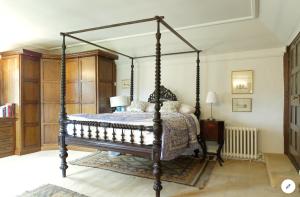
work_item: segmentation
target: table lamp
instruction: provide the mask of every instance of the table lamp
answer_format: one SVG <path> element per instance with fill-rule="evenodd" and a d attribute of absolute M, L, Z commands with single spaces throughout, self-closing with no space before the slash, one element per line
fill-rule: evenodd
<path fill-rule="evenodd" d="M 215 120 L 212 115 L 212 104 L 215 104 L 217 101 L 217 97 L 215 92 L 211 91 L 209 91 L 206 98 L 206 103 L 210 104 L 211 108 L 211 114 L 209 120 Z"/>
<path fill-rule="evenodd" d="M 125 111 L 125 106 L 129 105 L 129 101 L 127 96 L 116 96 L 114 97 L 110 97 L 110 105 L 112 108 L 116 108 L 116 110 L 117 112 L 121 112 Z"/>

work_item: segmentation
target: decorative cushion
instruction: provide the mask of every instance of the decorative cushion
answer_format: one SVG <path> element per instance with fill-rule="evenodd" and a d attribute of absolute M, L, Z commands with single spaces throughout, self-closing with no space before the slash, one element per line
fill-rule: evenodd
<path fill-rule="evenodd" d="M 145 112 L 154 112 L 155 110 L 155 104 L 153 103 L 148 103 L 147 108 L 146 106 Z"/>
<path fill-rule="evenodd" d="M 195 113 L 195 108 L 189 105 L 185 104 L 181 104 L 179 110 L 180 113 L 191 114 Z"/>
<path fill-rule="evenodd" d="M 149 103 L 142 101 L 132 101 L 130 106 L 127 107 L 127 111 L 132 112 L 145 112 L 146 108 L 148 104 Z"/>
<path fill-rule="evenodd" d="M 178 112 L 180 106 L 180 102 L 178 101 L 167 101 L 163 103 L 163 106 L 162 106 L 160 111 L 163 112 Z"/>

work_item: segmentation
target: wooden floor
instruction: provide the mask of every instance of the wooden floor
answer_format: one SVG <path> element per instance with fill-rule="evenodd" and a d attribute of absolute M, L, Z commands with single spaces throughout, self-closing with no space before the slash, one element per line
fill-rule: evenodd
<path fill-rule="evenodd" d="M 20 194 L 27 190 L 31 190 L 41 185 L 50 183 L 70 189 L 88 196 L 131 197 L 131 196 L 142 197 L 155 196 L 152 187 L 152 180 L 135 177 L 98 169 L 76 166 L 70 166 L 68 170 L 68 177 L 64 179 L 60 177 L 60 171 L 58 167 L 60 163 L 58 155 L 58 151 L 43 151 L 37 153 L 21 156 L 13 156 L 0 159 L 0 196 L 6 197 L 15 196 Z M 198 197 L 255 197 L 271 197 L 287 196 L 278 189 L 275 189 L 270 186 L 265 166 L 265 164 L 260 162 L 236 161 L 225 161 L 224 167 L 216 166 L 206 188 L 202 190 L 192 187 L 171 183 L 163 182 L 164 188 L 162 192 L 162 196 L 170 196 L 177 197 L 181 196 Z M 69 161 L 91 153 L 75 151 L 69 151 Z M 299 190 L 298 192 L 288 196 L 299 196 Z"/>

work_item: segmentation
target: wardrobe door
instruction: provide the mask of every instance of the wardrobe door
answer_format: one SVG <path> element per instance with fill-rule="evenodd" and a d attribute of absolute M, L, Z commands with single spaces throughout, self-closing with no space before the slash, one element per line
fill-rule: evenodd
<path fill-rule="evenodd" d="M 57 147 L 57 143 L 59 126 L 60 98 L 60 60 L 56 59 L 42 59 L 41 64 L 41 137 L 42 149 L 49 149 Z"/>
<path fill-rule="evenodd" d="M 84 57 L 79 59 L 81 70 L 81 112 L 84 113 L 94 114 L 97 112 L 97 108 L 96 87 L 96 68 L 97 70 L 96 63 L 96 56 L 92 56 L 88 57 Z"/>
<path fill-rule="evenodd" d="M 298 39 L 290 48 L 290 103 L 290 125 L 289 146 L 289 152 L 293 157 L 300 167 L 300 60 L 300 39 Z"/>
<path fill-rule="evenodd" d="M 289 73 L 285 75 L 285 151 L 295 166 L 298 172 L 300 173 L 300 33 L 298 35 L 287 49 L 287 53 L 285 54 L 285 58 L 288 58 L 288 61 L 285 61 L 285 73 Z"/>
<path fill-rule="evenodd" d="M 111 112 L 110 103 L 110 97 L 115 96 L 116 94 L 116 89 L 115 85 L 116 77 L 116 68 L 115 64 L 113 60 L 101 57 L 99 59 L 99 86 L 98 90 L 99 98 L 99 113 L 104 113 Z"/>
<path fill-rule="evenodd" d="M 25 153 L 40 150 L 41 141 L 40 134 L 41 134 L 40 125 L 40 59 L 38 58 L 25 55 L 21 55 L 21 65 L 22 87 L 21 91 L 22 109 L 23 137 L 22 135 L 23 141 L 23 151 L 21 151 Z"/>
<path fill-rule="evenodd" d="M 80 113 L 80 95 L 81 91 L 80 84 L 80 70 L 78 60 L 78 58 L 72 58 L 66 60 L 66 110 L 68 114 L 73 114 Z"/>

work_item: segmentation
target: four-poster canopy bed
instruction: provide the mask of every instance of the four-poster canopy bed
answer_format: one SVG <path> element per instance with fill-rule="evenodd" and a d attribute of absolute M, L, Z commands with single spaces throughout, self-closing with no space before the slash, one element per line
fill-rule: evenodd
<path fill-rule="evenodd" d="M 162 186 L 160 178 L 162 173 L 160 160 L 163 158 L 164 147 L 167 140 L 166 136 L 167 131 L 164 124 L 168 119 L 177 118 L 174 116 L 162 115 L 160 111 L 163 102 L 167 100 L 176 101 L 176 96 L 172 92 L 161 85 L 161 56 L 193 53 L 197 53 L 196 91 L 196 100 L 195 111 L 196 121 L 195 128 L 199 124 L 200 114 L 200 64 L 199 55 L 201 51 L 196 48 L 165 22 L 163 16 L 154 16 L 156 17 L 146 19 L 127 22 L 76 31 L 61 33 L 63 39 L 62 46 L 61 77 L 61 96 L 60 101 L 61 105 L 60 118 L 60 130 L 59 134 L 60 152 L 62 176 L 66 177 L 66 169 L 68 168 L 66 160 L 67 156 L 67 145 L 75 145 L 100 148 L 106 150 L 110 150 L 153 159 L 153 174 L 155 178 L 153 189 L 156 191 L 156 196 L 159 197 Z M 97 47 L 105 50 L 131 59 L 131 74 L 130 97 L 130 101 L 133 101 L 134 89 L 134 59 L 152 57 L 156 57 L 155 76 L 155 90 L 149 97 L 148 101 L 155 104 L 154 111 L 154 119 L 151 113 L 151 122 L 148 121 L 147 124 L 140 120 L 144 115 L 140 113 L 135 113 L 130 121 L 114 121 L 113 118 L 118 116 L 109 115 L 103 116 L 99 115 L 87 115 L 83 117 L 71 116 L 67 116 L 65 107 L 66 85 L 66 47 L 65 40 L 67 36 L 74 39 Z M 150 21 L 156 21 L 157 28 L 156 37 L 156 51 L 155 55 L 133 57 L 117 51 L 109 49 L 74 36 L 73 34 L 133 24 L 148 22 Z M 180 52 L 162 54 L 160 41 L 161 37 L 160 28 L 161 24 L 173 33 L 193 50 Z M 199 143 L 205 157 L 206 149 L 205 143 L 197 132 L 196 139 L 196 143 Z M 179 115 L 182 121 L 190 121 L 190 125 L 194 124 L 192 118 L 185 115 Z M 195 153 L 198 155 L 200 149 L 195 149 Z M 146 137 L 152 135 L 152 138 L 148 138 L 148 143 Z M 102 116 L 99 120 L 98 116 Z"/>

